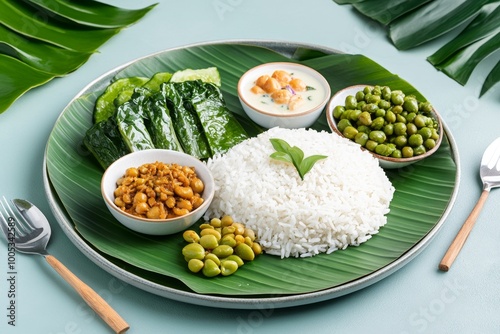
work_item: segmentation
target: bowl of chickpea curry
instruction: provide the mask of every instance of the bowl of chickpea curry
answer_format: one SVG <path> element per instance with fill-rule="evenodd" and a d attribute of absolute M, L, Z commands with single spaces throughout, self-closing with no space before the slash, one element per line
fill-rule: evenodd
<path fill-rule="evenodd" d="M 259 65 L 250 69 L 241 76 L 237 88 L 239 100 L 244 110 L 253 121 L 263 127 L 270 128 L 278 126 L 285 128 L 301 128 L 311 126 L 319 117 L 330 97 L 331 91 L 327 80 L 318 72 L 310 67 L 295 63 L 287 62 L 275 62 Z"/>
<path fill-rule="evenodd" d="M 358 144 L 377 158 L 381 167 L 390 169 L 403 167 L 422 160 L 436 152 L 441 143 L 443 135 L 443 126 L 439 115 L 428 101 L 421 101 L 414 96 L 387 86 L 355 85 L 341 90 L 333 95 L 326 108 L 326 115 L 329 126 L 332 131 Z"/>
<path fill-rule="evenodd" d="M 107 207 L 115 218 L 125 226 L 137 232 L 153 235 L 163 235 L 177 233 L 189 227 L 202 217 L 213 199 L 214 193 L 214 181 L 211 173 L 204 163 L 192 156 L 181 152 L 161 149 L 149 149 L 130 153 L 117 160 L 106 169 L 101 182 L 101 192 Z"/>

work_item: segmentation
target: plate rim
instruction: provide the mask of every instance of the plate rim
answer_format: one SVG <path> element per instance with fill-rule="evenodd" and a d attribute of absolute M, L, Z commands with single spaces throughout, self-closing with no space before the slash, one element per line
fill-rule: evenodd
<path fill-rule="evenodd" d="M 456 165 L 455 185 L 447 207 L 438 221 L 430 231 L 417 243 L 397 259 L 383 267 L 355 280 L 327 289 L 306 293 L 272 297 L 249 297 L 241 298 L 233 296 L 220 296 L 200 294 L 193 291 L 185 291 L 155 283 L 125 270 L 108 260 L 94 249 L 78 234 L 64 210 L 59 204 L 58 196 L 50 181 L 48 173 L 47 160 L 48 140 L 45 148 L 42 167 L 44 188 L 50 208 L 63 232 L 80 251 L 99 267 L 115 277 L 131 285 L 153 294 L 178 301 L 203 306 L 234 309 L 261 309 L 282 308 L 310 304 L 340 297 L 362 289 L 371 285 L 394 273 L 408 263 L 424 250 L 441 228 L 453 207 L 457 197 L 460 185 L 461 168 L 458 149 L 454 138 L 444 120 L 443 127 L 450 146 L 452 157 Z M 84 87 L 69 101 L 56 120 L 49 136 L 50 137 L 56 125 L 62 117 L 68 107 L 78 98 L 83 95 L 104 87 L 103 83 L 110 80 L 114 75 L 132 64 L 144 59 L 175 50 L 200 46 L 219 44 L 244 44 L 265 47 L 281 53 L 289 54 L 297 48 L 302 47 L 327 53 L 344 53 L 335 49 L 314 44 L 292 42 L 287 41 L 250 39 L 233 39 L 229 40 L 218 40 L 188 44 L 175 47 L 152 53 L 135 59 L 118 66 L 99 76 Z"/>

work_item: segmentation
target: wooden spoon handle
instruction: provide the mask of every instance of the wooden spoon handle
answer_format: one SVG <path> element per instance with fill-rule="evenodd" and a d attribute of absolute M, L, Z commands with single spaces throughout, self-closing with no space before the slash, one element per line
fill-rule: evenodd
<path fill-rule="evenodd" d="M 125 333 L 130 327 L 113 308 L 100 296 L 91 288 L 83 282 L 58 260 L 52 255 L 45 256 L 48 263 L 73 287 L 93 310 L 117 333 Z"/>
<path fill-rule="evenodd" d="M 455 259 L 458 255 L 474 225 L 487 198 L 489 194 L 489 190 L 483 190 L 483 191 L 477 203 L 471 212 L 469 216 L 461 228 L 439 264 L 439 269 L 443 271 L 448 271 Z"/>

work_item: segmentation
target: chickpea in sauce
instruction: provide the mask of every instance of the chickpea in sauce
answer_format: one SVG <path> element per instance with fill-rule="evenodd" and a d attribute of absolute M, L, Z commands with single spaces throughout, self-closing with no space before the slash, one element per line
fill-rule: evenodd
<path fill-rule="evenodd" d="M 266 74 L 262 75 L 255 81 L 255 85 L 250 89 L 252 93 L 270 97 L 274 103 L 285 106 L 287 110 L 293 111 L 300 107 L 304 102 L 303 96 L 297 93 L 306 91 L 314 88 L 308 87 L 302 79 L 294 76 L 294 74 L 283 70 L 275 70 L 271 76 Z"/>
<path fill-rule="evenodd" d="M 202 194 L 204 189 L 204 184 L 202 180 L 198 178 L 194 168 L 175 164 L 170 164 L 159 162 L 140 165 L 139 167 L 128 168 L 123 176 L 117 180 L 117 187 L 114 192 L 115 197 L 114 202 L 120 209 L 130 214 L 144 218 L 153 219 L 165 219 L 179 217 L 187 214 L 199 207 L 203 202 Z"/>

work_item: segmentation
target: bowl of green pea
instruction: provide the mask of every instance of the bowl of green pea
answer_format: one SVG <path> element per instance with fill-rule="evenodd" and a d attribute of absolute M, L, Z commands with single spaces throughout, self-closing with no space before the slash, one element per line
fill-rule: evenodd
<path fill-rule="evenodd" d="M 387 86 L 356 85 L 342 89 L 333 95 L 326 107 L 326 115 L 328 124 L 331 130 L 339 135 L 355 142 L 375 156 L 379 161 L 381 167 L 390 169 L 403 167 L 424 159 L 430 156 L 437 151 L 441 143 L 443 135 L 443 126 L 440 117 L 431 104 L 427 101 L 420 100 L 415 96 Z"/>

